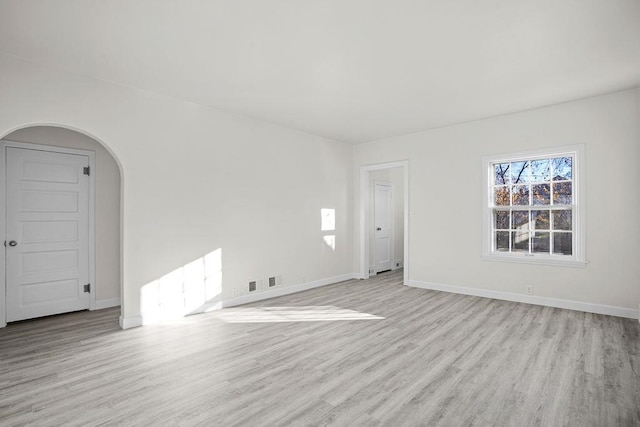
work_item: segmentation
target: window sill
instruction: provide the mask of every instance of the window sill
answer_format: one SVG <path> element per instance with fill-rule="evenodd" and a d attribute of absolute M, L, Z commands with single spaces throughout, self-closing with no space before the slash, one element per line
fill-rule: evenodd
<path fill-rule="evenodd" d="M 496 254 L 483 254 L 482 258 L 487 261 L 498 262 L 504 262 L 528 264 L 543 265 L 577 268 L 585 268 L 588 262 L 572 259 L 568 260 L 556 259 L 551 259 L 546 257 L 536 256 L 515 255 L 515 256 Z"/>

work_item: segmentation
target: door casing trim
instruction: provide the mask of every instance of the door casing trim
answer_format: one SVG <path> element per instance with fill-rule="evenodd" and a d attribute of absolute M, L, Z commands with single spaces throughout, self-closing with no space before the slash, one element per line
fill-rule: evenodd
<path fill-rule="evenodd" d="M 73 154 L 87 156 L 89 160 L 90 171 L 88 189 L 89 193 L 88 222 L 89 227 L 88 234 L 88 255 L 89 261 L 88 272 L 92 290 L 89 297 L 89 309 L 93 311 L 96 307 L 95 258 L 95 154 L 94 151 L 18 142 L 7 140 L 0 140 L 0 213 L 0 228 L 4 237 L 3 241 L 6 239 L 6 149 L 9 147 L 66 154 Z M 7 326 L 6 317 L 6 249 L 4 245 L 0 245 L 1 252 L 0 257 L 0 299 L 0 328 Z"/>
<path fill-rule="evenodd" d="M 404 260 L 403 281 L 406 285 L 409 280 L 409 264 L 410 260 L 409 251 L 409 212 L 410 208 L 409 191 L 409 160 L 398 161 L 376 164 L 360 165 L 360 189 L 359 200 L 360 204 L 359 245 L 360 249 L 359 254 L 359 278 L 368 280 L 369 276 L 368 268 L 369 264 L 369 176 L 369 171 L 399 167 L 403 168 L 404 189 L 403 193 L 404 205 Z"/>

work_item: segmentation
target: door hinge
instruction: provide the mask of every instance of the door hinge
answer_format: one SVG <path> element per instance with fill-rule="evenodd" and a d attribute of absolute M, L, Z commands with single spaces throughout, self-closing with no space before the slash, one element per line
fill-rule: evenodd
<path fill-rule="evenodd" d="M 86 284 L 85 286 L 84 284 L 84 292 L 86 293 L 90 293 L 90 289 L 91 285 L 90 284 Z"/>
<path fill-rule="evenodd" d="M 84 175 L 88 175 L 89 177 L 90 173 L 90 167 L 88 166 L 83 168 L 83 173 Z"/>

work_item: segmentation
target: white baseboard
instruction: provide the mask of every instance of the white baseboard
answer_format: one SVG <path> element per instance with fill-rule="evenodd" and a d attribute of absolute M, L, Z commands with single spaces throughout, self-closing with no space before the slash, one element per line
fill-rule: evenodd
<path fill-rule="evenodd" d="M 231 307 L 281 296 L 299 292 L 348 280 L 360 278 L 357 273 L 350 273 L 306 283 L 253 292 L 251 294 L 229 299 L 213 301 L 202 306 L 187 315 L 196 314 L 220 309 L 226 307 Z M 120 318 L 120 325 L 122 329 L 126 329 L 149 324 L 158 323 L 158 319 L 140 316 L 132 316 L 130 317 Z"/>
<path fill-rule="evenodd" d="M 220 309 L 224 307 L 224 301 L 220 300 L 215 301 L 206 303 L 202 306 L 192 312 L 189 313 L 189 315 L 203 313 Z"/>
<path fill-rule="evenodd" d="M 635 319 L 639 319 L 639 314 L 637 310 L 621 307 L 588 303 L 584 302 L 554 298 L 528 295 L 474 288 L 425 282 L 413 280 L 409 280 L 405 284 L 413 287 L 447 292 L 517 302 L 588 312 Z"/>
<path fill-rule="evenodd" d="M 249 303 L 281 296 L 299 292 L 323 286 L 329 285 L 348 280 L 360 278 L 359 275 L 355 273 L 350 273 L 323 279 L 315 281 L 301 284 L 293 285 L 257 292 L 251 294 L 229 299 L 222 301 L 222 307 L 230 307 Z"/>
<path fill-rule="evenodd" d="M 113 299 L 97 300 L 95 301 L 94 306 L 91 310 L 97 310 L 114 307 L 117 307 L 121 305 L 121 301 L 120 298 L 111 298 Z"/>
<path fill-rule="evenodd" d="M 393 263 L 392 270 L 396 270 L 399 269 L 404 268 L 404 263 L 403 259 L 396 259 L 398 260 L 394 260 Z"/>
<path fill-rule="evenodd" d="M 120 316 L 119 320 L 119 324 L 122 329 L 127 329 L 142 326 L 143 324 L 143 317 L 139 315 L 135 315 L 137 316 Z"/>

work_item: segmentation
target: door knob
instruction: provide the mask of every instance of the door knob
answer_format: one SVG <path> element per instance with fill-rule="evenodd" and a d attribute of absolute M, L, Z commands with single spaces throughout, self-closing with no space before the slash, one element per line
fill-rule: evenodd
<path fill-rule="evenodd" d="M 17 242 L 15 240 L 11 240 L 10 242 L 9 240 L 9 246 L 13 247 L 17 246 Z"/>
<path fill-rule="evenodd" d="M 379 226 L 377 229 L 377 231 L 381 231 L 382 230 Z"/>

